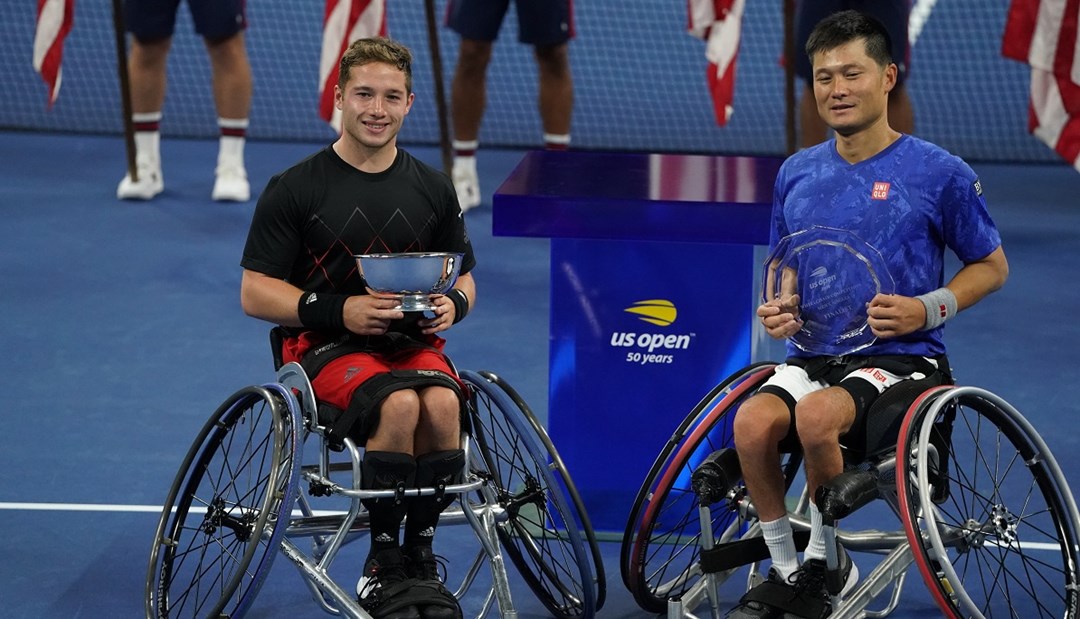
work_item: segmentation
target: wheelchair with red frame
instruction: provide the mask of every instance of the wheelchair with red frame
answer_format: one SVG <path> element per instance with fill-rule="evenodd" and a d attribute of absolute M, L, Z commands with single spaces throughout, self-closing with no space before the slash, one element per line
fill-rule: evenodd
<path fill-rule="evenodd" d="M 845 471 L 821 488 L 814 500 L 823 517 L 826 547 L 877 555 L 882 560 L 842 599 L 837 554 L 829 552 L 826 583 L 833 617 L 885 617 L 898 607 L 905 578 L 913 563 L 936 604 L 947 617 L 1044 616 L 1076 618 L 1080 600 L 1080 517 L 1067 481 L 1044 440 L 1013 405 L 980 388 L 911 380 L 890 387 L 872 406 L 858 445 L 844 445 Z M 746 591 L 764 580 L 761 563 L 769 558 L 752 500 L 743 484 L 732 431 L 734 412 L 774 373 L 775 363 L 760 363 L 745 368 L 715 386 L 678 426 L 656 459 L 638 493 L 626 527 L 620 557 L 621 576 L 639 606 L 650 613 L 666 613 L 669 618 L 693 617 L 700 606 L 716 619 Z M 783 454 L 781 465 L 789 491 L 788 508 L 798 550 L 804 549 L 809 537 L 808 492 L 798 481 L 802 459 L 798 452 Z M 840 527 L 838 523 L 869 503 L 882 501 L 899 521 L 892 529 Z M 723 601 L 721 585 L 730 579 L 735 598 Z"/>

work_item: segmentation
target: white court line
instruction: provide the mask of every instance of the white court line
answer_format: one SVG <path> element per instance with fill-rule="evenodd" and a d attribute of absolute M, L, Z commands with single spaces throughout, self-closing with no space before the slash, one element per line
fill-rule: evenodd
<path fill-rule="evenodd" d="M 23 511 L 59 511 L 92 512 L 141 513 L 153 513 L 158 514 L 163 510 L 161 505 L 90 504 L 60 503 L 0 502 L 0 510 Z M 313 510 L 313 516 L 323 516 L 342 515 L 347 512 L 340 510 Z M 205 513 L 206 507 L 191 507 L 190 512 L 195 513 Z M 303 515 L 298 511 L 293 511 L 292 516 L 298 516 Z"/>

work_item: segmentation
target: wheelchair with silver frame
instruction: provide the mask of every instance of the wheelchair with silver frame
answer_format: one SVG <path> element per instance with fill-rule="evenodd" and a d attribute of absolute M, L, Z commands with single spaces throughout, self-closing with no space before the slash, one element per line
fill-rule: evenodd
<path fill-rule="evenodd" d="M 490 583 L 475 615 L 483 618 L 495 606 L 502 617 L 517 617 L 507 566 L 510 562 L 552 616 L 564 619 L 593 617 L 606 601 L 606 578 L 597 542 L 578 492 L 545 431 L 519 394 L 498 375 L 485 371 L 459 371 L 459 376 L 468 389 L 462 436 L 466 464 L 460 482 L 441 487 L 362 490 L 362 447 L 345 437 L 343 458 L 331 445 L 309 378 L 298 363 L 279 363 L 275 382 L 244 387 L 225 400 L 207 421 L 186 456 L 165 501 L 151 551 L 145 595 L 146 617 L 240 617 L 250 609 L 279 551 L 295 565 L 317 604 L 330 615 L 369 618 L 349 586 L 343 587 L 332 580 L 329 569 L 344 545 L 367 535 L 368 518 L 361 500 L 396 496 L 400 499 L 437 494 L 457 497 L 440 517 L 440 525 L 468 524 L 480 545 L 453 595 L 460 601 L 468 595 L 485 563 L 490 567 Z M 312 463 L 304 460 L 304 446 L 314 444 Z M 333 509 L 316 509 L 321 501 Z"/>
<path fill-rule="evenodd" d="M 906 380 L 884 392 L 878 426 L 866 428 L 866 442 L 857 449 L 845 448 L 845 471 L 821 488 L 814 500 L 823 516 L 827 553 L 826 585 L 832 617 L 885 617 L 897 608 L 906 575 L 913 563 L 935 603 L 947 617 L 1077 617 L 1080 604 L 1080 516 L 1068 483 L 1044 440 L 1013 406 L 984 389 L 946 384 L 933 387 Z M 731 428 L 735 410 L 773 374 L 775 363 L 752 364 L 714 387 L 680 424 L 659 454 L 640 489 L 626 527 L 619 560 L 623 579 L 638 605 L 651 613 L 666 613 L 670 619 L 693 617 L 699 611 L 718 619 L 746 591 L 764 580 L 761 563 L 769 558 L 752 500 L 743 484 Z M 837 542 L 847 551 L 879 555 L 882 560 L 842 599 Z M 900 522 L 894 529 L 843 529 L 838 523 L 869 503 L 882 501 Z M 789 493 L 789 514 L 799 551 L 809 539 L 808 492 Z M 800 453 L 788 453 L 781 464 L 789 490 L 799 487 Z M 721 585 L 730 579 L 736 596 L 721 603 Z"/>

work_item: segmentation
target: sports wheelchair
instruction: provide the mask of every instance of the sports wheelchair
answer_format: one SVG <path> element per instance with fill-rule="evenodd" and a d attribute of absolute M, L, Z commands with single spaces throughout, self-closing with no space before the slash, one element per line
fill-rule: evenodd
<path fill-rule="evenodd" d="M 147 617 L 241 617 L 251 606 L 279 550 L 296 566 L 317 604 L 330 615 L 370 618 L 351 591 L 335 583 L 328 570 L 344 545 L 365 535 L 369 526 L 362 499 L 399 496 L 403 498 L 444 493 L 457 498 L 443 513 L 439 524 L 470 524 L 481 546 L 453 595 L 461 601 L 472 586 L 485 562 L 490 566 L 491 584 L 476 616 L 484 617 L 495 602 L 502 617 L 516 618 L 506 563 L 507 556 L 550 614 L 561 619 L 593 617 L 606 600 L 606 579 L 598 545 L 578 492 L 543 427 L 516 391 L 498 375 L 484 371 L 459 371 L 468 392 L 462 442 L 466 463 L 461 483 L 440 487 L 365 491 L 361 482 L 362 448 L 344 437 L 344 461 L 328 439 L 326 411 L 320 411 L 309 378 L 298 363 L 279 363 L 275 382 L 242 388 L 224 401 L 205 424 L 185 458 L 166 499 L 151 550 L 145 596 Z M 311 464 L 303 460 L 303 446 L 316 443 Z M 311 538 L 310 553 L 302 550 L 301 538 Z M 334 509 L 315 509 L 319 500 Z M 356 579 L 363 558 L 356 557 Z"/>
<path fill-rule="evenodd" d="M 1080 596 L 1080 518 L 1069 486 L 1043 439 L 1015 408 L 990 392 L 972 387 L 922 385 L 908 380 L 889 389 L 879 399 L 882 414 L 876 426 L 866 428 L 866 442 L 858 449 L 845 448 L 845 471 L 820 489 L 815 501 L 823 515 L 826 548 L 880 554 L 882 561 L 842 600 L 837 553 L 828 550 L 826 583 L 833 617 L 885 617 L 897 608 L 907 569 L 914 563 L 936 604 L 947 617 L 1044 616 L 1076 618 Z M 743 485 L 732 433 L 733 412 L 771 376 L 776 364 L 762 363 L 745 368 L 714 387 L 687 416 L 659 454 L 637 496 L 627 524 L 619 561 L 623 580 L 642 609 L 674 618 L 691 617 L 703 605 L 714 618 L 722 616 L 720 585 L 749 565 L 744 586 L 734 580 L 734 597 L 722 606 L 731 608 L 743 592 L 764 580 L 760 563 L 769 557 L 751 499 Z M 879 498 L 901 521 L 895 530 L 850 530 L 838 528 L 836 522 Z M 789 496 L 789 513 L 799 551 L 809 539 L 808 492 L 804 489 L 797 500 Z M 782 466 L 789 491 L 800 472 L 801 454 L 784 454 Z M 868 607 L 887 589 L 890 595 L 873 610 Z"/>

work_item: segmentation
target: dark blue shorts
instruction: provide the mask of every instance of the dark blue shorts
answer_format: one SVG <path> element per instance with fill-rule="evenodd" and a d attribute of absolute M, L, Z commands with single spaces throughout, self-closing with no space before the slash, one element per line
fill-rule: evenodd
<path fill-rule="evenodd" d="M 517 11 L 520 43 L 544 47 L 565 43 L 575 35 L 574 29 L 572 0 L 514 0 Z M 496 39 L 504 17 L 508 9 L 510 0 L 448 0 L 446 25 L 466 39 L 492 41 Z"/>
<path fill-rule="evenodd" d="M 203 37 L 212 40 L 227 39 L 246 28 L 245 0 L 186 0 L 192 16 L 196 32 Z M 168 37 L 173 34 L 180 0 L 125 0 L 124 9 L 127 30 L 140 40 L 153 40 Z"/>
<path fill-rule="evenodd" d="M 910 48 L 908 36 L 908 28 L 911 5 L 910 0 L 798 0 L 795 18 L 795 69 L 798 76 L 807 82 L 812 80 L 812 71 L 810 61 L 805 52 L 805 47 L 811 32 L 818 22 L 829 15 L 844 10 L 851 9 L 863 12 L 875 18 L 883 24 L 889 34 L 891 40 L 893 61 L 898 67 L 897 86 L 903 84 L 908 74 L 910 61 Z"/>

